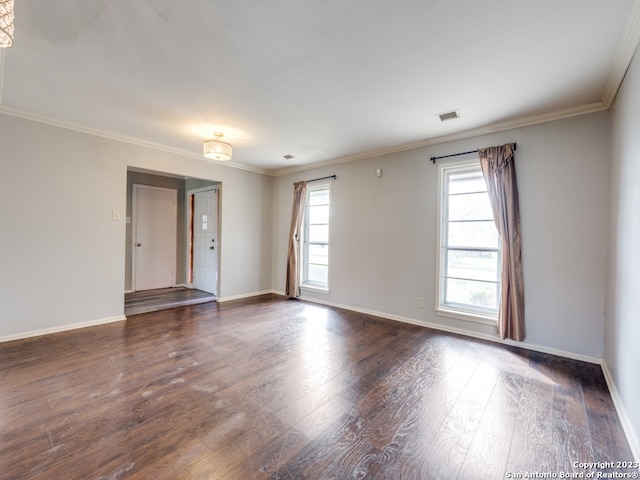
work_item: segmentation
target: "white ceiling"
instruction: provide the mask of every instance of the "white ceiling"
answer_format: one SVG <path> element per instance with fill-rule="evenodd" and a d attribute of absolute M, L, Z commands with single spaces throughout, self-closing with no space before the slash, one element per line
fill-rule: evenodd
<path fill-rule="evenodd" d="M 218 129 L 234 147 L 233 163 L 261 171 L 285 171 L 362 154 L 424 145 L 460 136 L 461 132 L 495 130 L 609 107 L 640 38 L 639 0 L 68 0 L 17 0 L 15 8 L 15 45 L 0 54 L 0 111 L 60 124 L 201 157 L 203 141 Z M 436 115 L 457 108 L 462 118 L 442 123 Z"/>

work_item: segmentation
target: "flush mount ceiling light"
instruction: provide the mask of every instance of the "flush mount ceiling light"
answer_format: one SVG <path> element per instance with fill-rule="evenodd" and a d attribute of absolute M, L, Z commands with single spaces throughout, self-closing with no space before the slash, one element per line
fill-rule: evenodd
<path fill-rule="evenodd" d="M 232 159 L 232 145 L 221 140 L 223 136 L 223 132 L 214 132 L 214 135 L 218 138 L 214 139 L 206 140 L 203 147 L 204 152 L 204 156 L 210 159 L 220 161 L 227 161 Z"/>
<path fill-rule="evenodd" d="M 13 35 L 14 29 L 13 25 L 14 15 L 14 0 L 0 0 L 0 48 L 7 48 L 13 46 Z"/>

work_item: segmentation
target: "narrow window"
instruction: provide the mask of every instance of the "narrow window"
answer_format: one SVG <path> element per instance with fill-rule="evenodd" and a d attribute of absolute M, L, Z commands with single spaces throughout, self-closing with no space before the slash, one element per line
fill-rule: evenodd
<path fill-rule="evenodd" d="M 302 286 L 328 290 L 329 286 L 329 230 L 330 208 L 330 183 L 307 185 L 304 219 L 303 243 Z"/>
<path fill-rule="evenodd" d="M 500 293 L 501 240 L 495 225 L 487 189 L 479 163 L 475 162 L 458 165 L 440 166 L 440 239 L 438 275 L 438 302 L 436 309 L 438 313 L 471 320 L 496 322 L 499 307 Z"/>

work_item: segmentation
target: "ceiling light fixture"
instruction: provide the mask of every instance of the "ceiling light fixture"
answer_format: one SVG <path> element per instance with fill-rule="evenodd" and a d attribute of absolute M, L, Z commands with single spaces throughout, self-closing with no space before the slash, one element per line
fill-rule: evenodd
<path fill-rule="evenodd" d="M 14 16 L 14 0 L 0 0 L 0 48 L 7 48 L 13 46 L 13 36 L 14 28 L 13 24 Z"/>
<path fill-rule="evenodd" d="M 232 159 L 232 145 L 221 140 L 224 134 L 221 132 L 214 132 L 214 135 L 218 138 L 214 139 L 206 140 L 203 147 L 204 152 L 204 156 L 210 159 L 220 161 L 227 161 Z"/>

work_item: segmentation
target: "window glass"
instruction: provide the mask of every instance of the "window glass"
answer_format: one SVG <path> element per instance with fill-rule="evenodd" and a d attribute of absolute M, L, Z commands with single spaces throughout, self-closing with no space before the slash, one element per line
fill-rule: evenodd
<path fill-rule="evenodd" d="M 309 224 L 328 224 L 329 218 L 329 205 L 319 205 L 315 206 L 310 206 L 309 211 Z"/>
<path fill-rule="evenodd" d="M 448 215 L 449 221 L 493 220 L 492 210 L 486 190 L 483 192 L 468 194 L 449 194 L 449 210 Z"/>
<path fill-rule="evenodd" d="M 493 220 L 488 221 L 470 222 L 449 222 L 448 229 L 448 247 L 467 247 L 490 248 L 499 248 L 500 244 L 500 239 Z"/>
<path fill-rule="evenodd" d="M 460 165 L 442 166 L 440 178 L 441 206 L 440 213 L 440 253 L 438 275 L 438 283 L 439 289 L 437 310 L 496 319 L 499 307 L 500 289 L 501 241 L 495 225 L 486 185 L 478 162 Z"/>
<path fill-rule="evenodd" d="M 328 290 L 329 276 L 329 244 L 330 222 L 330 183 L 323 184 L 315 184 L 307 186 L 307 194 L 305 208 L 303 238 L 302 285 Z"/>
<path fill-rule="evenodd" d="M 310 242 L 317 242 L 328 243 L 329 227 L 328 225 L 309 225 L 309 229 L 308 240 Z"/>
<path fill-rule="evenodd" d="M 497 252 L 474 251 L 462 250 L 448 250 L 447 267 L 447 277 L 452 278 L 459 278 L 494 282 L 499 279 L 498 260 L 498 256 Z"/>
<path fill-rule="evenodd" d="M 457 305 L 465 309 L 473 309 L 473 307 L 478 310 L 498 310 L 496 284 L 452 278 L 447 283 L 447 303 L 453 307 Z"/>

